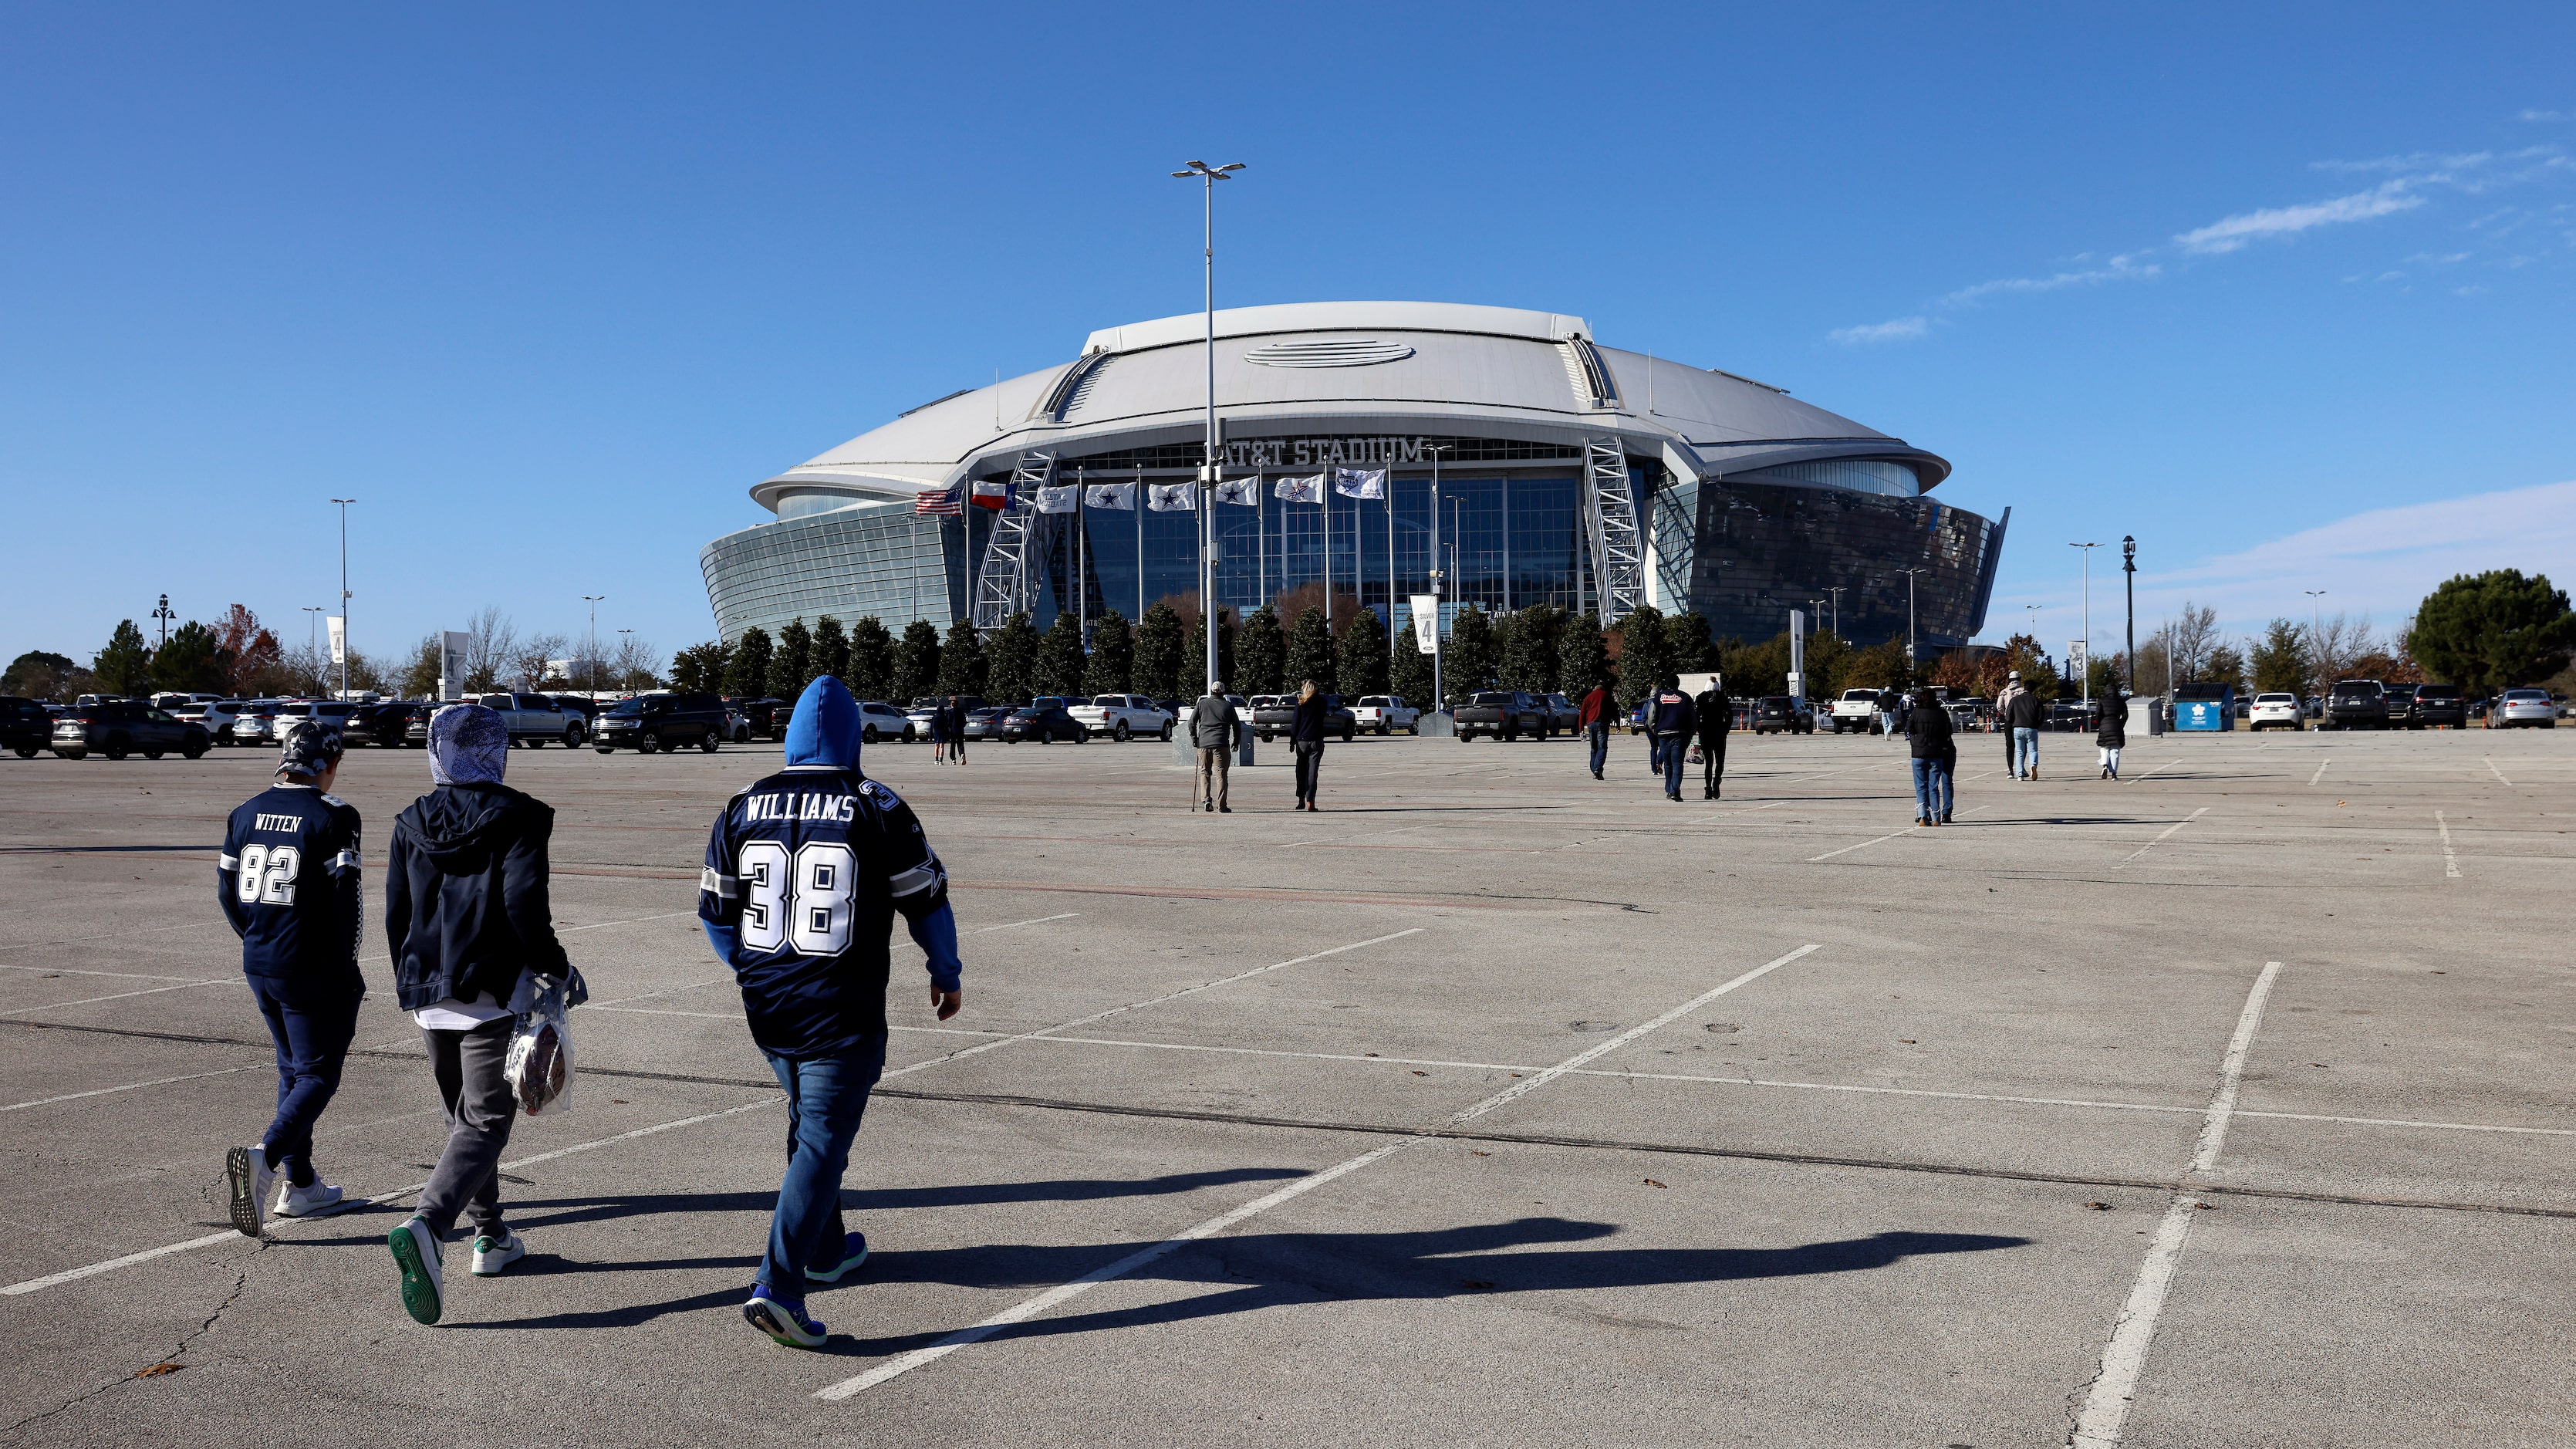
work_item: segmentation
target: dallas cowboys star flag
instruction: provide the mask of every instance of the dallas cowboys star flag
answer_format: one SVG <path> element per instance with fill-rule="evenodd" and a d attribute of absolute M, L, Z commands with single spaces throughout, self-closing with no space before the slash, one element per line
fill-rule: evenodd
<path fill-rule="evenodd" d="M 1136 508 L 1137 484 L 1095 484 L 1087 487 L 1084 500 L 1087 507 L 1131 511 Z"/>
<path fill-rule="evenodd" d="M 1196 511 L 1195 494 L 1198 488 L 1194 482 L 1168 485 L 1148 485 L 1149 498 L 1147 506 L 1154 511 Z"/>
<path fill-rule="evenodd" d="M 1214 491 L 1216 501 L 1245 506 L 1258 506 L 1258 477 L 1219 482 Z"/>

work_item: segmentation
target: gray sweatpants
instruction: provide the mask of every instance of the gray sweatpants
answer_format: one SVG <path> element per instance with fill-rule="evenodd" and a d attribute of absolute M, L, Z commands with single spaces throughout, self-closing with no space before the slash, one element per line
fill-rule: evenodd
<path fill-rule="evenodd" d="M 498 1191 L 498 1169 L 511 1132 L 518 1104 L 503 1072 L 516 1017 L 505 1015 L 471 1030 L 423 1029 L 449 1132 L 445 1149 L 419 1199 L 417 1213 L 444 1239 L 468 1205 L 476 1233 L 500 1236 L 506 1233 Z"/>

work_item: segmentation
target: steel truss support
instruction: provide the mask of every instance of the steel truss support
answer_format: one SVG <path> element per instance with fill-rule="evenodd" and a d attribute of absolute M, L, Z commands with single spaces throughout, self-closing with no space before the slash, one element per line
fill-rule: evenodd
<path fill-rule="evenodd" d="M 1643 543 L 1622 442 L 1616 436 L 1587 438 L 1587 486 L 1584 498 L 1584 515 L 1598 621 L 1604 627 L 1617 623 L 1645 601 L 1647 584 Z"/>
<path fill-rule="evenodd" d="M 1013 473 L 1010 505 L 995 514 L 975 583 L 972 624 L 980 632 L 998 628 L 1013 614 L 1035 611 L 1038 574 L 1051 535 L 1045 524 L 1051 516 L 1038 512 L 1037 490 L 1052 483 L 1056 459 L 1050 454 L 1032 451 L 1023 455 Z"/>

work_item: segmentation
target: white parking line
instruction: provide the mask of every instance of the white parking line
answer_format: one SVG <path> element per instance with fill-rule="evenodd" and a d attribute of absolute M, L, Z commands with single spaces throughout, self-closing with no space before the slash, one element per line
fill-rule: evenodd
<path fill-rule="evenodd" d="M 2331 756 L 2329 755 L 2321 760 L 2309 783 L 2310 787 L 2316 785 L 2321 779 L 2331 761 Z"/>
<path fill-rule="evenodd" d="M 0 1106 L 0 1114 L 63 1102 L 105 1096 L 143 1088 L 257 1070 L 270 1064 L 256 1063 L 250 1065 L 168 1077 L 107 1088 L 59 1095 Z"/>
<path fill-rule="evenodd" d="M 2113 868 L 2123 868 L 2136 860 L 2207 811 L 2211 807 L 2204 806 L 2198 808 L 2183 820 L 2174 823 L 2152 840 L 2127 857 Z"/>
<path fill-rule="evenodd" d="M 2156 1326 L 2201 1200 L 2186 1190 L 2175 1191 L 2121 1312 L 2068 1442 L 2077 1449 L 2111 1449 L 2119 1443 Z M 2251 990 L 2224 1059 L 2219 1086 L 2206 1112 L 2189 1175 L 2196 1178 L 2214 1170 L 2233 1114 L 2246 1058 L 2282 963 L 2268 962 Z"/>
<path fill-rule="evenodd" d="M 2183 762 L 2182 757 L 2177 757 L 2131 778 L 2133 780 L 2141 780 L 2172 766 Z"/>
<path fill-rule="evenodd" d="M 1910 829 L 1891 833 L 1866 841 L 1808 858 L 1806 863 L 1816 863 L 1911 833 Z"/>
<path fill-rule="evenodd" d="M 241 984 L 236 981 L 214 980 L 193 980 L 167 986 L 90 998 L 78 999 L 0 1011 L 0 1017 L 20 1015 L 26 1013 L 129 998 L 208 985 Z"/>
<path fill-rule="evenodd" d="M 1079 914 L 1070 912 L 980 928 L 969 934 L 981 934 L 1067 919 L 1076 918 Z"/>
<path fill-rule="evenodd" d="M 2482 755 L 2482 759 L 2499 781 L 2509 786 L 2513 784 L 2508 778 L 2503 775 L 2490 756 Z"/>
<path fill-rule="evenodd" d="M 817 1390 L 816 1398 L 841 1401 L 988 1337 L 1000 1329 L 1035 1316 L 1100 1284 L 1128 1275 L 1191 1242 L 1206 1238 L 1303 1194 L 1431 1138 L 1405 1137 L 1297 1180 L 1259 1198 L 1027 1300 L 927 1346 L 897 1356 L 861 1374 Z M 1509 1103 L 1561 1075 L 1667 1025 L 1723 995 L 1821 948 L 1812 942 L 1745 973 L 1652 1020 L 1597 1045 L 1452 1115 L 1450 1124 L 1463 1124 Z"/>
<path fill-rule="evenodd" d="M 2453 879 L 2462 878 L 2444 812 L 2437 809 L 2436 816 L 2440 834 L 2445 865 L 2446 878 Z"/>

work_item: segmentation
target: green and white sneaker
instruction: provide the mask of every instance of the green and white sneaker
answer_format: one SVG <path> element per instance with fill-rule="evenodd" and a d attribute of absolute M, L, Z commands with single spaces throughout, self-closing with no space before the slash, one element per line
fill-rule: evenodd
<path fill-rule="evenodd" d="M 243 1235 L 257 1238 L 262 1236 L 264 1224 L 263 1213 L 275 1180 L 275 1170 L 267 1161 L 264 1145 L 230 1148 L 227 1153 L 226 1174 L 230 1198 L 229 1213 L 231 1224 Z"/>
<path fill-rule="evenodd" d="M 746 1321 L 781 1345 L 795 1348 L 812 1349 L 821 1347 L 828 1339 L 825 1325 L 807 1314 L 802 1303 L 771 1298 L 764 1289 L 756 1288 L 753 1295 L 744 1305 L 743 1314 Z"/>
<path fill-rule="evenodd" d="M 412 1216 L 389 1234 L 389 1246 L 401 1270 L 400 1292 L 407 1312 L 420 1324 L 433 1325 L 440 1321 L 443 1312 L 442 1247 L 438 1236 L 422 1218 Z"/>
<path fill-rule="evenodd" d="M 867 1259 L 869 1250 L 863 1233 L 849 1231 L 845 1236 L 844 1248 L 837 1264 L 825 1267 L 809 1267 L 805 1274 L 809 1283 L 834 1284 L 861 1267 Z"/>
<path fill-rule="evenodd" d="M 473 1242 L 472 1272 L 474 1276 L 490 1277 L 499 1275 L 504 1269 L 525 1255 L 525 1243 L 505 1229 L 502 1236 L 480 1235 Z"/>

